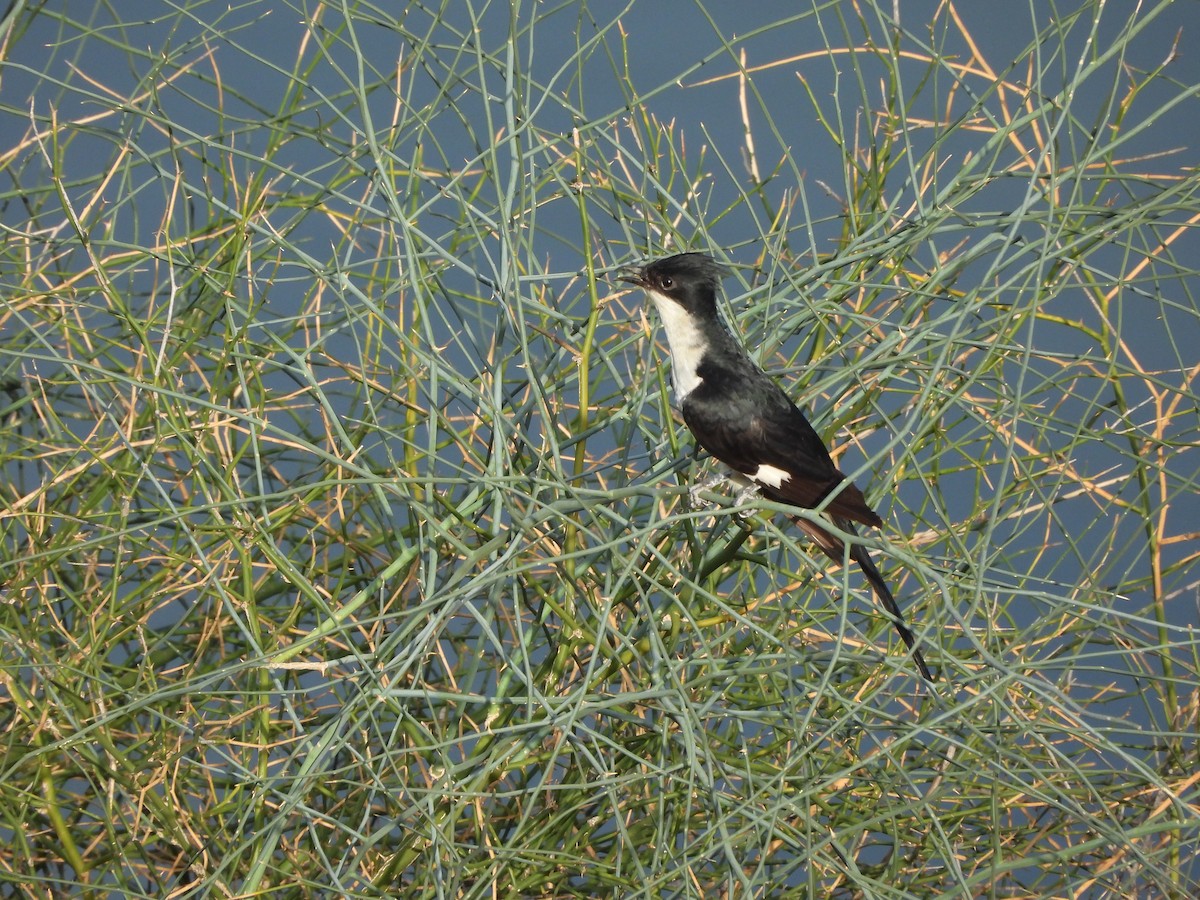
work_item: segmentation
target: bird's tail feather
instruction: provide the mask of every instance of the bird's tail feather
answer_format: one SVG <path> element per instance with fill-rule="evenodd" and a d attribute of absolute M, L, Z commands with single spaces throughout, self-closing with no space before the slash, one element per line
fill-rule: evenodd
<path fill-rule="evenodd" d="M 866 547 L 859 542 L 851 542 L 848 555 L 858 564 L 876 596 L 891 618 L 894 626 L 908 648 L 917 667 L 923 677 L 930 682 L 936 681 L 936 677 L 928 666 L 912 632 L 905 623 L 899 606 L 879 571 L 875 566 Z M 797 524 L 812 537 L 823 552 L 835 561 L 842 562 L 846 546 L 842 540 L 809 520 L 796 518 Z M 842 530 L 857 536 L 858 532 L 853 522 L 837 516 L 834 521 Z"/>

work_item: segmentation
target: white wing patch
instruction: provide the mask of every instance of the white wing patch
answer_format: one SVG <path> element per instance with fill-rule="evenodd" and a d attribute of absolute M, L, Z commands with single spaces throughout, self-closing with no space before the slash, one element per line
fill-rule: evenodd
<path fill-rule="evenodd" d="M 671 356 L 675 392 L 679 403 L 702 382 L 698 370 L 707 347 L 707 343 L 701 330 L 697 325 L 696 320 L 672 299 L 656 291 L 648 290 L 646 292 L 655 305 L 663 322 Z"/>
<path fill-rule="evenodd" d="M 791 476 L 789 472 L 767 464 L 762 464 L 758 468 L 751 476 L 756 482 L 769 487 L 777 489 L 781 487 L 784 482 L 790 480 Z"/>

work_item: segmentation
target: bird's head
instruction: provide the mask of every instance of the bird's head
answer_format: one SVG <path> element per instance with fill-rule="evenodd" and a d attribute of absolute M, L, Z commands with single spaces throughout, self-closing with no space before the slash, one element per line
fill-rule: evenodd
<path fill-rule="evenodd" d="M 728 269 L 706 254 L 693 252 L 680 254 L 656 260 L 645 265 L 627 270 L 619 276 L 621 280 L 643 288 L 660 309 L 665 302 L 675 303 L 689 314 L 703 316 L 716 315 L 716 294 L 722 278 L 728 274 Z"/>

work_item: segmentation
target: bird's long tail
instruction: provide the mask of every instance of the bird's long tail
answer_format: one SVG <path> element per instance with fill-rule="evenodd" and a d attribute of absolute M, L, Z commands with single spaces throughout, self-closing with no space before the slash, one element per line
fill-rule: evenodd
<path fill-rule="evenodd" d="M 928 666 L 912 632 L 905 623 L 899 606 L 879 571 L 875 566 L 866 547 L 855 540 L 849 547 L 849 555 L 860 567 L 875 594 L 891 618 L 894 626 L 908 648 L 921 675 L 929 682 L 936 682 L 936 677 Z M 797 524 L 810 535 L 826 555 L 842 563 L 845 546 L 843 541 L 813 522 L 796 517 Z M 842 530 L 857 536 L 858 532 L 854 522 L 837 516 L 834 521 Z"/>

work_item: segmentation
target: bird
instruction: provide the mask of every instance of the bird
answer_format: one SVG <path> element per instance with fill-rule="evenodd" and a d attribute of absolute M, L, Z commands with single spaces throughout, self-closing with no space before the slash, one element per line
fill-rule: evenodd
<path fill-rule="evenodd" d="M 718 289 L 729 270 L 706 253 L 686 252 L 623 269 L 618 279 L 641 288 L 656 308 L 666 333 L 676 399 L 686 425 L 699 445 L 728 468 L 749 496 L 756 492 L 776 503 L 807 509 L 820 508 L 842 532 L 857 538 L 859 525 L 877 529 L 884 524 L 860 491 L 836 466 L 826 446 L 806 417 L 778 384 L 757 365 L 722 319 L 717 306 Z M 846 541 L 809 518 L 792 517 L 826 555 L 841 565 L 847 555 L 857 564 L 909 650 L 922 677 L 931 683 L 936 679 L 886 582 L 873 562 L 867 548 L 858 540 Z"/>

